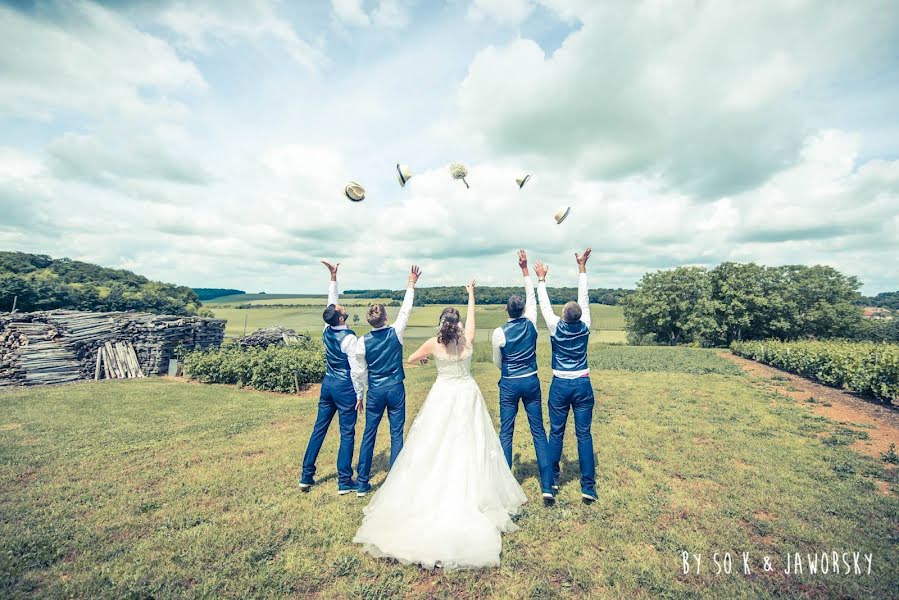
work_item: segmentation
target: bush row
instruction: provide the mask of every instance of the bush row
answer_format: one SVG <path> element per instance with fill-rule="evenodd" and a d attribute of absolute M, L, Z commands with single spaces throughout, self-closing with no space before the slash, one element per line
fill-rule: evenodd
<path fill-rule="evenodd" d="M 289 346 L 270 346 L 266 349 L 254 348 L 240 349 L 232 344 L 214 350 L 189 352 L 182 357 L 185 376 L 203 383 L 216 383 L 233 384 L 254 389 L 289 393 L 294 391 L 297 383 L 301 385 L 321 381 L 325 373 L 325 361 L 324 348 L 320 340 L 303 340 Z"/>
<path fill-rule="evenodd" d="M 729 346 L 735 354 L 748 358 L 837 387 L 849 389 L 860 394 L 884 400 L 888 402 L 899 398 L 899 344 L 837 341 L 807 341 L 785 342 L 767 340 L 734 342 Z"/>

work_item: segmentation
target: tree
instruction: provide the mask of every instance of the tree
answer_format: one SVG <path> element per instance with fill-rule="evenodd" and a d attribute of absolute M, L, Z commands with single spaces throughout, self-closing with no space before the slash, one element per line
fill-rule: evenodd
<path fill-rule="evenodd" d="M 858 300 L 859 280 L 826 266 L 790 265 L 775 267 L 725 262 L 710 271 L 694 268 L 681 268 L 644 275 L 634 294 L 626 300 L 625 311 L 629 331 L 638 337 L 651 336 L 658 342 L 671 344 L 697 342 L 707 345 L 725 345 L 736 340 L 775 338 L 786 340 L 805 338 L 855 337 L 866 334 L 879 339 L 890 336 L 890 330 L 864 326 Z"/>
<path fill-rule="evenodd" d="M 706 269 L 699 267 L 679 267 L 673 270 L 648 273 L 638 283 L 636 291 L 624 300 L 624 312 L 628 330 L 641 336 L 652 335 L 657 342 L 672 345 L 691 342 L 707 343 L 717 338 L 717 325 L 714 318 L 714 307 L 711 297 L 711 286 Z"/>
<path fill-rule="evenodd" d="M 756 339 L 761 336 L 768 311 L 770 307 L 768 298 L 769 292 L 766 288 L 766 267 L 752 263 L 744 264 L 725 262 L 709 272 L 715 319 L 719 330 L 718 342 L 725 345 L 735 340 Z"/>

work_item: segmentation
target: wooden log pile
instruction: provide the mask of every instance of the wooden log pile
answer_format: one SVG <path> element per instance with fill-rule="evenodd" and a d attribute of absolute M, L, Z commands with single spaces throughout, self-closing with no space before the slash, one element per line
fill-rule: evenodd
<path fill-rule="evenodd" d="M 225 320 L 129 312 L 88 312 L 56 310 L 27 313 L 0 313 L 0 385 L 28 385 L 69 382 L 79 379 L 91 379 L 99 372 L 99 377 L 122 376 L 145 376 L 165 373 L 177 347 L 182 346 L 188 350 L 220 345 L 224 337 Z M 102 366 L 104 357 L 115 368 L 108 374 Z M 97 362 L 102 347 L 104 356 Z"/>
<path fill-rule="evenodd" d="M 106 342 L 99 348 L 94 376 L 95 380 L 99 379 L 102 372 L 106 379 L 119 378 L 137 378 L 145 376 L 140 367 L 138 359 L 133 346 L 130 342 L 118 342 L 114 344 Z"/>
<path fill-rule="evenodd" d="M 306 337 L 292 329 L 277 327 L 269 327 L 260 329 L 238 338 L 235 342 L 241 347 L 255 347 L 266 348 L 272 345 L 286 345 L 296 343 L 300 337 Z"/>

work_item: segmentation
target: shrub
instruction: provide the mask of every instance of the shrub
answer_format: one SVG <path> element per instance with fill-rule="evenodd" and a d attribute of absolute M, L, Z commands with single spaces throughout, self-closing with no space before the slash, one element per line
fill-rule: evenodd
<path fill-rule="evenodd" d="M 808 341 L 786 342 L 769 340 L 736 342 L 730 345 L 735 354 L 813 379 L 830 386 L 849 389 L 862 395 L 880 399 L 888 402 L 899 397 L 899 345 L 885 343 L 834 341 Z"/>
<path fill-rule="evenodd" d="M 185 376 L 203 383 L 222 383 L 250 387 L 254 389 L 289 393 L 295 391 L 295 383 L 306 384 L 321 381 L 325 372 L 324 348 L 320 341 L 303 339 L 299 343 L 286 346 L 273 346 L 263 349 L 253 347 L 241 349 L 234 345 L 223 346 L 218 349 L 204 351 L 200 350 L 187 353 L 183 356 Z"/>

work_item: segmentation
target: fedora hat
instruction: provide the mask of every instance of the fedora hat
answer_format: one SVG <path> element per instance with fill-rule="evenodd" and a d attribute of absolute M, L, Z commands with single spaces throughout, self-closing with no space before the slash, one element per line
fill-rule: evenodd
<path fill-rule="evenodd" d="M 531 176 L 530 174 L 526 174 L 523 178 L 516 178 L 516 183 L 520 189 L 528 182 Z"/>
<path fill-rule="evenodd" d="M 408 165 L 402 164 L 397 163 L 396 167 L 397 171 L 397 177 L 399 182 L 402 187 L 406 186 L 405 185 L 412 176 L 411 171 Z"/>
<path fill-rule="evenodd" d="M 349 182 L 345 187 L 345 195 L 348 199 L 352 201 L 357 202 L 364 200 L 365 196 L 365 189 L 359 184 L 355 182 Z"/>
<path fill-rule="evenodd" d="M 565 220 L 569 214 L 571 209 L 570 207 L 561 208 L 555 213 L 554 218 L 557 224 L 561 224 Z"/>

